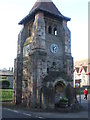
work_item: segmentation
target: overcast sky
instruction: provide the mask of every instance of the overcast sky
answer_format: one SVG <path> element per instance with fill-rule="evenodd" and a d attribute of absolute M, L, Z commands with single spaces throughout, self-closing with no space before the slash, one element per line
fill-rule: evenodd
<path fill-rule="evenodd" d="M 14 66 L 14 58 L 16 58 L 17 50 L 17 44 L 18 34 L 21 28 L 21 27 L 22 26 L 18 25 L 19 21 L 27 15 L 33 6 L 36 1 L 37 0 L 0 0 L 0 69 L 12 67 Z M 71 45 L 72 55 L 74 58 L 74 60 L 84 59 L 87 58 L 88 54 L 88 0 L 52 0 L 56 6 L 63 15 L 71 18 L 71 20 L 72 21 L 68 22 L 68 26 L 71 31 Z"/>

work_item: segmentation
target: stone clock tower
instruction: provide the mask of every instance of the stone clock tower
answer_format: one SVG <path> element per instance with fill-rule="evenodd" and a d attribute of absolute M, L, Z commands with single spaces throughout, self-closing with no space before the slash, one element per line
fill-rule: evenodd
<path fill-rule="evenodd" d="M 71 35 L 70 31 L 67 26 L 67 22 L 70 21 L 70 18 L 63 16 L 59 11 L 51 0 L 47 1 L 49 2 L 45 2 L 42 0 L 37 0 L 37 1 L 27 16 L 20 21 L 19 24 L 23 26 L 23 27 L 19 34 L 18 39 L 18 46 L 17 57 L 15 61 L 14 82 L 14 102 L 17 104 L 23 103 L 30 107 L 37 107 L 48 108 L 46 107 L 54 108 L 55 106 L 56 99 L 60 98 L 61 95 L 61 97 L 65 97 L 65 90 L 68 84 L 72 84 L 73 76 L 73 59 L 71 55 Z"/>

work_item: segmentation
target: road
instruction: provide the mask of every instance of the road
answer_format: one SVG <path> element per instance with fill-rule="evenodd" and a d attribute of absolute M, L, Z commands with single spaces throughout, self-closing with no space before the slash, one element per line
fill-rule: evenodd
<path fill-rule="evenodd" d="M 1 117 L 6 118 L 41 118 L 39 119 L 44 118 L 88 118 L 88 112 L 86 111 L 84 111 L 76 113 L 51 113 L 41 112 L 43 113 L 39 112 L 32 112 L 26 111 L 12 110 L 7 108 L 3 108 L 3 116 Z"/>
<path fill-rule="evenodd" d="M 2 108 L 2 117 L 5 118 L 37 118 L 41 119 L 46 118 L 88 118 L 88 100 L 84 100 L 83 97 L 85 96 L 82 96 L 81 102 L 82 106 L 83 104 L 84 110 L 80 112 L 70 113 L 58 113 L 54 112 L 56 113 L 48 112 L 34 112 L 21 110 L 17 110 L 13 109 L 14 110 L 7 108 Z"/>

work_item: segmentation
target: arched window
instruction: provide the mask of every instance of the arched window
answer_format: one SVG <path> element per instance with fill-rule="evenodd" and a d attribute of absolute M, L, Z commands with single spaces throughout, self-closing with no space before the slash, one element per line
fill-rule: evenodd
<path fill-rule="evenodd" d="M 57 35 L 57 28 L 54 28 L 54 35 Z"/>
<path fill-rule="evenodd" d="M 50 25 L 48 28 L 48 33 L 51 34 L 52 34 L 52 27 Z"/>

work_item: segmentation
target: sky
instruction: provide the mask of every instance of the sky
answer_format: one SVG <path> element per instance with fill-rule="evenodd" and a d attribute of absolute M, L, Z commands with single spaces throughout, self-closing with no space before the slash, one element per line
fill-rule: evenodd
<path fill-rule="evenodd" d="M 14 59 L 16 58 L 17 54 L 17 45 L 18 35 L 20 31 L 22 26 L 17 24 L 19 23 L 19 21 L 23 19 L 29 12 L 33 6 L 36 1 L 37 0 L 0 0 L 0 69 L 7 68 L 5 69 L 9 69 L 9 67 L 14 67 Z M 84 59 L 88 57 L 88 4 L 89 0 L 52 0 L 58 9 L 63 15 L 71 18 L 71 21 L 68 22 L 68 26 L 71 32 L 71 50 L 74 61 Z"/>

